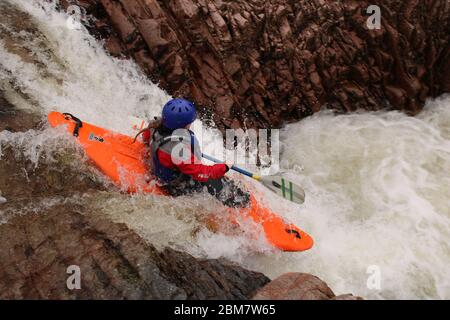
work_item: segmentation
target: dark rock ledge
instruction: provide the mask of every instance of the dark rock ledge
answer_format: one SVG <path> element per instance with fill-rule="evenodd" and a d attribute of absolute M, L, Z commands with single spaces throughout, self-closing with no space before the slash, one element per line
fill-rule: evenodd
<path fill-rule="evenodd" d="M 160 252 L 122 224 L 118 224 L 97 216 L 82 206 L 68 206 L 60 205 L 44 211 L 15 218 L 0 226 L 0 299 L 199 299 L 248 299 L 255 290 L 267 283 L 269 279 L 262 274 L 249 271 L 221 260 L 206 260 L 196 259 L 188 254 L 167 248 Z M 81 275 L 81 290 L 69 290 L 66 285 L 67 278 L 71 275 L 66 273 L 67 268 L 72 265 L 80 266 Z"/>

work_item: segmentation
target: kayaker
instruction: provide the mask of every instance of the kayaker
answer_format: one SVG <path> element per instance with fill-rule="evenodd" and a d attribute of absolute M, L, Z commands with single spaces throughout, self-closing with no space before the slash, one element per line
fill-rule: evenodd
<path fill-rule="evenodd" d="M 244 207 L 248 206 L 250 196 L 236 185 L 233 181 L 225 177 L 230 168 L 227 164 L 206 165 L 201 162 L 202 155 L 198 141 L 190 127 L 197 117 L 197 112 L 193 103 L 184 99 L 174 99 L 166 103 L 162 111 L 162 117 L 156 119 L 150 123 L 148 128 L 142 131 L 144 142 L 149 144 L 152 168 L 154 174 L 165 191 L 172 196 L 177 196 L 201 192 L 206 189 L 209 193 L 213 195 L 225 205 L 231 207 Z"/>

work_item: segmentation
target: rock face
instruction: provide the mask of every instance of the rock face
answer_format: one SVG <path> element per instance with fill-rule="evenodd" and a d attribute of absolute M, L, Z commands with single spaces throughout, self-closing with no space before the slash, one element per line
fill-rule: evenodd
<path fill-rule="evenodd" d="M 319 279 L 319 278 L 309 274 L 299 273 L 287 273 L 277 278 L 262 288 L 258 290 L 253 299 L 256 300 L 331 300 L 361 300 L 362 298 L 354 296 L 350 294 L 346 295 L 336 296 L 326 283 Z"/>
<path fill-rule="evenodd" d="M 262 0 L 240 1 L 200 0 L 64 0 L 63 5 L 75 3 L 85 8 L 87 13 L 93 15 L 89 29 L 97 36 L 105 40 L 106 48 L 115 56 L 132 57 L 151 78 L 173 95 L 192 98 L 202 107 L 204 116 L 212 115 L 219 127 L 268 127 L 279 126 L 284 122 L 297 120 L 316 112 L 324 105 L 342 111 L 352 111 L 357 109 L 376 110 L 390 107 L 414 114 L 420 110 L 426 98 L 450 91 L 450 3 L 446 0 L 380 0 L 368 1 L 294 0 Z M 371 16 L 366 11 L 371 4 L 381 7 L 381 30 L 368 30 L 367 21 Z"/>
<path fill-rule="evenodd" d="M 7 132 L 23 132 L 31 129 L 38 130 L 42 122 L 42 117 L 27 111 L 19 110 L 8 103 L 0 90 L 0 133 L 4 133 L 0 138 L 0 189 L 4 197 L 18 203 L 23 202 L 27 203 L 30 199 L 34 200 L 51 196 L 67 196 L 79 192 L 89 190 L 105 190 L 104 185 L 96 180 L 94 176 L 81 173 L 76 169 L 83 159 L 77 150 L 62 148 L 51 155 L 54 160 L 53 165 L 42 165 L 31 162 L 23 156 L 22 142 L 26 141 L 39 131 L 32 132 L 28 135 L 21 136 L 17 144 L 6 141 Z M 16 207 L 11 204 L 3 208 L 3 213 L 13 211 Z M 12 205 L 11 210 L 8 208 Z"/>
<path fill-rule="evenodd" d="M 4 130 L 13 131 L 24 131 L 31 128 L 37 127 L 40 121 L 40 118 L 34 114 L 24 111 L 20 112 L 15 109 L 4 97 L 2 92 L 0 90 L 0 132 Z"/>
<path fill-rule="evenodd" d="M 99 217 L 80 206 L 56 206 L 41 212 L 16 218 L 0 226 L 0 299 L 247 299 L 257 289 L 269 281 L 264 275 L 246 270 L 219 260 L 198 260 L 187 254 L 169 249 L 159 252 L 122 224 L 117 224 Z M 67 268 L 73 265 L 80 267 L 81 289 L 68 290 L 67 280 L 74 272 L 67 273 Z"/>

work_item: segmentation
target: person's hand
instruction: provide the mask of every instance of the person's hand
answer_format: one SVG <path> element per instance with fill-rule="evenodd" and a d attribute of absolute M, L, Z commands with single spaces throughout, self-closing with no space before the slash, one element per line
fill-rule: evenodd
<path fill-rule="evenodd" d="M 227 167 L 228 168 L 227 172 L 230 171 L 234 164 L 233 162 L 229 161 L 228 160 L 225 164 Z"/>

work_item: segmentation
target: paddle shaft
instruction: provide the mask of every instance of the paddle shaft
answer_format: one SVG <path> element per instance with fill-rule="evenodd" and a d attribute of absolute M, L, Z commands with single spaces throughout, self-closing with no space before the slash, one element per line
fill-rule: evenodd
<path fill-rule="evenodd" d="M 252 173 L 248 171 L 233 165 L 231 169 L 256 180 L 261 183 L 267 188 L 273 192 L 286 199 L 294 202 L 300 204 L 304 202 L 305 198 L 305 194 L 303 189 L 299 186 L 295 184 L 281 176 L 269 176 L 263 177 Z M 202 154 L 202 157 L 216 163 L 224 163 L 224 162 L 206 154 Z"/>
<path fill-rule="evenodd" d="M 234 165 L 229 169 L 231 169 L 242 174 L 259 181 L 260 180 L 260 176 L 254 174 L 248 171 Z M 224 162 L 213 157 L 205 154 L 202 154 L 203 158 L 212 161 L 216 163 L 224 163 Z"/>

